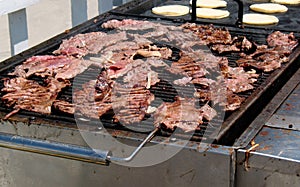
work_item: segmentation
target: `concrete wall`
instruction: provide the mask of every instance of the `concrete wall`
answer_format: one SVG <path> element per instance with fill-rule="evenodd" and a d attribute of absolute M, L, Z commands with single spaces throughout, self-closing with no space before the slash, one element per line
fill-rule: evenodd
<path fill-rule="evenodd" d="M 25 11 L 27 21 L 28 41 L 28 47 L 34 46 L 60 33 L 61 33 L 67 29 L 71 28 L 80 23 L 98 15 L 106 11 L 111 8 L 113 4 L 113 0 L 40 0 L 39 2 L 26 8 Z M 0 62 L 7 58 L 11 56 L 11 43 L 9 27 L 9 15 L 0 15 Z"/>

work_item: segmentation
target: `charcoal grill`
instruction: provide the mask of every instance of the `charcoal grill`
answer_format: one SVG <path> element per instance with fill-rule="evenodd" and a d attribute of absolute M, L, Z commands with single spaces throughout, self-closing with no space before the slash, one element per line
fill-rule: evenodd
<path fill-rule="evenodd" d="M 279 69 L 271 73 L 261 73 L 255 90 L 244 94 L 246 100 L 239 110 L 227 114 L 220 132 L 213 129 L 209 134 L 213 137 L 214 145 L 206 145 L 201 133 L 210 129 L 198 129 L 190 141 L 178 155 L 166 162 L 142 172 L 149 176 L 165 180 L 154 171 L 159 170 L 180 177 L 171 182 L 167 179 L 163 184 L 186 184 L 189 180 L 192 186 L 200 183 L 205 184 L 225 185 L 234 186 L 236 164 L 235 159 L 234 143 L 263 109 L 280 89 L 299 68 L 299 58 L 300 49 L 298 46 L 291 56 L 290 60 Z M 58 113 L 54 113 L 50 115 L 45 115 L 23 111 L 7 120 L 2 120 L 0 139 L 1 146 L 4 150 L 4 155 L 19 153 L 11 158 L 17 160 L 22 157 L 34 158 L 40 161 L 45 161 L 43 157 L 33 153 L 51 156 L 73 159 L 69 161 L 52 158 L 48 161 L 56 166 L 72 164 L 76 168 L 82 168 L 74 160 L 106 165 L 110 164 L 110 171 L 115 172 L 116 178 L 120 177 L 124 181 L 115 183 L 120 185 L 126 183 L 130 184 L 129 177 L 123 178 L 121 173 L 128 172 L 131 176 L 138 175 L 139 169 L 127 167 L 120 167 L 116 164 L 107 162 L 107 158 L 111 158 L 109 151 L 97 152 L 88 148 L 85 142 L 80 136 L 73 117 Z M 178 24 L 190 20 L 190 16 L 173 19 L 149 15 L 150 6 L 163 4 L 171 1 L 141 1 L 137 0 L 126 4 L 112 11 L 94 18 L 68 31 L 57 36 L 5 61 L 0 66 L 1 78 L 6 78 L 8 72 L 12 71 L 14 67 L 33 55 L 44 54 L 49 54 L 57 48 L 63 39 L 82 33 L 99 31 L 101 23 L 113 19 L 139 19 L 171 24 Z M 108 132 L 119 140 L 127 144 L 140 145 L 140 141 L 144 139 L 153 128 L 152 123 L 136 127 L 145 133 L 140 133 L 112 123 L 104 119 Z M 265 43 L 266 36 L 271 33 L 273 29 L 284 30 L 280 25 L 266 29 L 247 27 L 243 29 L 237 28 L 234 23 L 235 18 L 230 18 L 225 22 L 215 23 L 216 27 L 226 25 L 232 35 L 242 35 L 260 44 Z M 169 139 L 170 133 L 162 131 L 147 144 L 153 145 L 164 142 L 167 146 L 182 147 L 181 139 L 185 139 L 185 133 L 180 134 L 174 139 Z M 86 123 L 86 131 L 92 131 L 94 136 L 105 136 L 104 132 L 91 121 Z M 97 173 L 102 171 L 101 167 L 94 168 L 87 163 L 83 163 L 83 169 L 88 175 Z M 12 110 L 0 104 L 1 118 Z M 110 178 L 111 172 L 101 175 L 102 184 L 110 184 L 106 177 Z M 208 171 L 205 175 L 200 168 L 192 169 L 196 165 L 206 168 L 214 168 L 213 171 Z M 71 89 L 64 91 L 60 98 L 70 99 Z M 253 136 L 244 136 L 244 145 L 249 143 Z M 237 56 L 227 56 L 233 66 Z M 212 173 L 221 180 L 213 182 L 210 177 Z M 76 176 L 74 171 L 64 175 L 68 178 Z M 132 183 L 139 186 L 143 181 L 136 181 Z M 156 183 L 146 178 L 150 185 L 155 185 Z M 43 176 L 43 180 L 53 184 L 49 179 Z M 176 163 L 185 163 L 175 169 Z M 71 185 L 69 181 L 63 181 L 66 186 Z M 206 23 L 202 20 L 196 20 L 197 23 Z M 94 186 L 93 180 L 86 183 Z M 142 153 L 136 157 L 146 156 Z M 25 178 L 17 180 L 24 182 Z M 159 88 L 154 88 L 159 93 Z M 238 5 L 234 2 L 234 7 Z M 295 33 L 298 38 L 299 33 Z M 260 130 L 259 126 L 256 132 Z"/>

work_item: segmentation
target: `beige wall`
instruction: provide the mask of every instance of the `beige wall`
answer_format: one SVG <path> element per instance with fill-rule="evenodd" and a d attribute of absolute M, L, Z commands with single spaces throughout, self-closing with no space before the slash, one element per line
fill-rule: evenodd
<path fill-rule="evenodd" d="M 34 46 L 72 27 L 71 2 L 71 0 L 40 0 L 39 2 L 26 8 L 27 21 L 28 29 L 28 47 Z M 1 61 L 11 56 L 10 53 L 10 42 L 8 22 L 8 16 L 3 14 L 0 18 L 0 61 Z M 88 19 L 98 15 L 98 0 L 87 0 L 87 13 Z M 106 1 L 112 1 L 110 0 L 103 0 Z"/>

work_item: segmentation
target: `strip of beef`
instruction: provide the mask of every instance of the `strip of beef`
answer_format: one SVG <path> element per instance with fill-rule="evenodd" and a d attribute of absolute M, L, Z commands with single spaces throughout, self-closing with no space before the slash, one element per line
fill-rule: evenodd
<path fill-rule="evenodd" d="M 70 81 L 59 81 L 55 79 L 47 79 L 46 86 L 40 86 L 37 82 L 30 80 L 25 79 L 21 77 L 16 77 L 18 78 L 8 79 L 4 81 L 4 88 L 1 90 L 6 93 L 2 98 L 2 101 L 9 107 L 13 107 L 15 111 L 13 111 L 4 118 L 9 118 L 13 114 L 22 109 L 26 110 L 40 113 L 45 114 L 51 114 L 51 107 L 57 96 L 60 91 L 65 87 L 70 85 Z"/>
<path fill-rule="evenodd" d="M 81 57 L 86 55 L 89 53 L 93 54 L 97 54 L 106 47 L 113 45 L 121 41 L 123 41 L 127 39 L 126 33 L 124 32 L 120 32 L 107 34 L 102 32 L 89 32 L 91 33 L 79 34 L 67 40 L 63 40 L 63 42 L 60 46 L 55 52 L 54 50 L 54 54 L 61 54 L 71 56 Z"/>
<path fill-rule="evenodd" d="M 293 49 L 298 45 L 298 41 L 295 37 L 293 33 L 286 34 L 279 31 L 275 31 L 267 37 L 267 42 L 270 47 L 280 47 L 284 50 L 288 50 L 288 51 L 292 52 Z"/>
<path fill-rule="evenodd" d="M 225 110 L 228 111 L 233 111 L 239 108 L 240 108 L 240 107 L 242 103 L 245 99 L 245 98 L 239 96 L 231 92 L 228 92 L 227 95 L 227 101 L 225 105 Z"/>
<path fill-rule="evenodd" d="M 187 30 L 194 32 L 201 40 L 203 45 L 219 44 L 217 43 L 226 44 L 231 44 L 232 42 L 232 38 L 229 32 L 226 28 L 217 28 L 212 25 L 197 25 L 194 23 L 187 23 L 180 26 Z"/>
<path fill-rule="evenodd" d="M 115 83 L 112 95 L 112 101 L 113 109 L 115 114 L 114 119 L 124 125 L 126 125 L 141 122 L 144 118 L 146 114 L 148 108 L 150 104 L 154 99 L 154 95 L 148 90 L 143 86 L 138 86 L 132 87 L 125 84 L 126 85 L 118 84 L 120 83 Z"/>
<path fill-rule="evenodd" d="M 75 112 L 75 108 L 74 104 L 70 103 L 66 101 L 60 100 L 55 100 L 53 103 L 53 107 L 57 110 L 62 112 L 70 114 L 74 114 Z"/>
<path fill-rule="evenodd" d="M 84 116 L 92 118 L 97 119 L 107 112 L 111 109 L 112 109 L 111 98 L 111 91 L 107 92 L 106 92 L 105 96 L 103 91 L 101 94 L 95 87 L 97 85 L 97 81 L 96 80 L 92 80 L 82 85 L 82 89 L 74 91 L 73 94 L 73 103 L 75 106 L 76 111 L 80 112 Z M 103 94 L 102 96 L 98 96 L 102 94 Z M 102 89 L 104 88 L 99 88 Z"/>
<path fill-rule="evenodd" d="M 211 121 L 216 115 L 217 117 L 217 111 L 215 110 L 207 104 L 206 104 L 199 109 L 201 117 L 202 115 L 203 117 L 203 118 L 209 121 Z"/>
<path fill-rule="evenodd" d="M 212 50 L 220 54 L 222 54 L 232 52 L 243 52 L 247 53 L 256 49 L 256 45 L 255 45 L 251 42 L 245 37 L 234 37 L 231 43 L 229 44 L 213 44 L 211 47 Z"/>
<path fill-rule="evenodd" d="M 14 72 L 8 74 L 10 75 L 14 75 L 26 78 L 34 74 L 39 75 L 42 77 L 51 76 L 59 69 L 64 67 L 71 63 L 76 63 L 80 61 L 80 60 L 75 58 L 63 56 L 58 56 L 47 55 L 43 56 L 34 56 L 26 60 L 23 64 L 16 67 Z"/>
<path fill-rule="evenodd" d="M 153 85 L 154 85 L 161 80 L 158 77 L 158 73 L 154 71 L 151 69 L 151 65 L 147 63 L 142 60 L 138 59 L 139 60 L 136 60 L 130 64 L 126 66 L 126 70 L 127 70 L 126 74 L 123 78 L 123 82 L 124 82 L 129 86 L 133 87 L 137 85 L 143 86 L 147 88 L 148 89 Z"/>
<path fill-rule="evenodd" d="M 177 61 L 172 63 L 170 68 L 168 68 L 168 72 L 169 71 L 172 73 L 187 76 L 193 78 L 202 77 L 206 75 L 208 73 L 206 69 L 202 64 L 195 61 L 189 56 L 185 55 L 184 55 Z"/>
<path fill-rule="evenodd" d="M 278 48 L 269 48 L 265 45 L 261 45 L 263 46 L 258 46 L 257 50 L 255 52 L 250 55 L 241 54 L 241 58 L 240 59 L 236 61 L 239 67 L 252 67 L 261 70 L 265 72 L 270 72 L 281 67 L 281 63 L 284 63 L 288 61 L 288 56 L 285 51 L 283 51 Z"/>
<path fill-rule="evenodd" d="M 103 32 L 92 32 L 88 33 L 82 34 L 77 34 L 77 35 L 72 37 L 68 39 L 63 40 L 63 41 L 59 48 L 55 51 L 53 52 L 56 54 L 71 55 L 81 57 L 79 56 L 84 56 L 88 53 L 88 49 L 87 45 L 92 42 L 96 40 L 97 38 L 101 38 L 107 36 L 107 34 Z"/>
<path fill-rule="evenodd" d="M 101 25 L 102 28 L 111 29 L 128 30 L 142 30 L 154 28 L 158 26 L 160 24 L 153 23 L 155 22 L 144 21 L 128 19 L 118 20 L 114 19 L 106 22 Z"/>
<path fill-rule="evenodd" d="M 155 125 L 162 125 L 165 129 L 175 130 L 176 127 L 181 129 L 186 132 L 194 131 L 197 127 L 203 123 L 203 118 L 209 121 L 217 115 L 217 112 L 207 104 L 200 108 L 196 108 L 195 104 L 196 100 L 192 98 L 181 98 L 177 97 L 175 102 L 171 103 L 163 102 L 157 109 L 154 115 Z"/>
<path fill-rule="evenodd" d="M 254 89 L 253 85 L 252 84 L 256 82 L 259 75 L 255 73 L 246 73 L 242 67 L 237 67 L 223 66 L 222 69 L 222 73 L 223 73 L 225 82 L 227 89 L 235 93 L 245 92 L 246 91 Z"/>

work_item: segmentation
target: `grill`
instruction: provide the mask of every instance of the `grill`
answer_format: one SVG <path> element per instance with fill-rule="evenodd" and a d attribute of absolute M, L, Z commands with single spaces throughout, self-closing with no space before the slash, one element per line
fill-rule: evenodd
<path fill-rule="evenodd" d="M 131 2 L 112 10 L 113 13 L 121 15 L 130 15 L 138 17 L 151 18 L 156 18 L 164 20 L 183 21 L 189 21 L 192 19 L 191 15 L 180 16 L 172 17 L 167 17 L 156 15 L 151 12 L 151 8 L 158 6 L 169 5 L 177 4 L 182 5 L 190 6 L 189 1 L 169 0 L 149 0 L 145 1 L 141 0 L 135 0 Z M 279 18 L 279 24 L 275 25 L 265 26 L 258 26 L 244 25 L 245 28 L 250 29 L 276 30 L 282 31 L 293 32 L 299 32 L 299 26 L 300 20 L 296 18 L 298 13 L 299 5 L 288 6 L 288 11 L 285 13 L 272 14 Z M 223 10 L 227 10 L 230 12 L 230 16 L 227 18 L 217 20 L 205 19 L 198 18 L 194 21 L 197 23 L 210 23 L 225 26 L 234 26 L 238 18 L 238 14 L 239 10 L 238 3 L 233 0 L 226 0 L 228 6 Z M 256 13 L 251 11 L 249 7 L 250 5 L 255 3 L 254 1 L 248 0 L 243 2 L 243 13 Z"/>
<path fill-rule="evenodd" d="M 205 123 L 196 131 L 192 137 L 191 141 L 214 141 L 215 144 L 227 145 L 231 146 L 234 142 L 243 132 L 262 109 L 271 99 L 274 95 L 297 69 L 299 65 L 297 57 L 299 56 L 300 50 L 298 46 L 292 54 L 288 63 L 283 64 L 281 68 L 271 73 L 260 73 L 258 80 L 255 84 L 255 89 L 239 95 L 247 98 L 240 108 L 233 112 L 227 112 L 225 116 L 225 120 L 222 125 L 221 130 L 214 128 L 214 123 L 219 123 L 218 119 Z M 77 34 L 103 30 L 100 26 L 102 23 L 112 19 L 129 19 L 127 18 L 153 21 L 172 24 L 179 24 L 190 19 L 190 15 L 173 19 L 153 15 L 150 11 L 151 7 L 164 4 L 185 4 L 188 2 L 174 1 L 146 1 L 136 0 L 105 14 L 99 16 L 78 26 L 43 43 L 5 61 L 0 65 L 1 79 L 9 77 L 7 74 L 12 71 L 15 67 L 33 55 L 42 55 L 51 54 L 59 45 L 62 39 L 68 38 Z M 236 18 L 232 17 L 221 21 L 209 21 L 209 23 L 215 23 L 215 27 L 226 25 L 230 32 L 234 36 L 245 36 L 249 39 L 259 44 L 265 44 L 267 35 L 271 33 L 274 29 L 279 30 L 290 29 L 284 25 L 288 22 L 265 29 L 248 27 L 244 29 L 237 28 L 233 23 Z M 76 128 L 74 116 L 66 115 L 55 111 L 50 115 L 44 115 L 26 111 L 22 111 L 18 114 L 33 120 L 37 118 L 42 118 L 50 121 L 54 121 L 58 124 L 67 123 Z M 151 92 L 164 101 L 172 101 L 176 92 L 168 82 L 168 77 L 165 72 L 161 72 L 160 77 L 163 81 L 151 88 Z M 108 115 L 101 118 L 102 123 L 108 128 L 124 131 L 128 131 L 148 133 L 153 129 L 153 123 L 149 121 L 136 126 L 135 130 L 129 129 L 121 125 L 112 122 L 111 117 Z M 72 88 L 67 88 L 61 93 L 58 99 L 71 101 L 72 95 Z M 236 67 L 235 61 L 239 57 L 235 54 L 225 55 L 228 57 L 230 66 Z M 234 2 L 229 2 L 228 6 L 232 15 L 236 15 L 238 5 Z M 79 82 L 86 82 L 89 77 L 90 71 L 80 75 Z M 2 103 L 0 103 L 0 110 L 5 113 L 12 111 Z M 182 139 L 190 137 L 184 133 L 180 133 L 175 136 Z M 162 136 L 170 136 L 171 132 L 161 131 L 158 134 Z M 89 121 L 88 126 L 97 127 L 97 122 Z M 185 93 L 192 94 L 190 91 L 180 87 L 179 90 Z M 204 23 L 206 20 L 196 20 L 197 23 Z M 40 81 L 38 77 L 33 77 L 34 80 Z M 205 132 L 207 137 L 202 137 Z M 3 82 L 0 87 L 3 88 Z M 298 33 L 294 34 L 299 37 Z M 286 16 L 282 16 L 281 20 Z M 289 15 L 286 15 L 291 20 Z M 157 107 L 160 104 L 156 103 Z"/>

